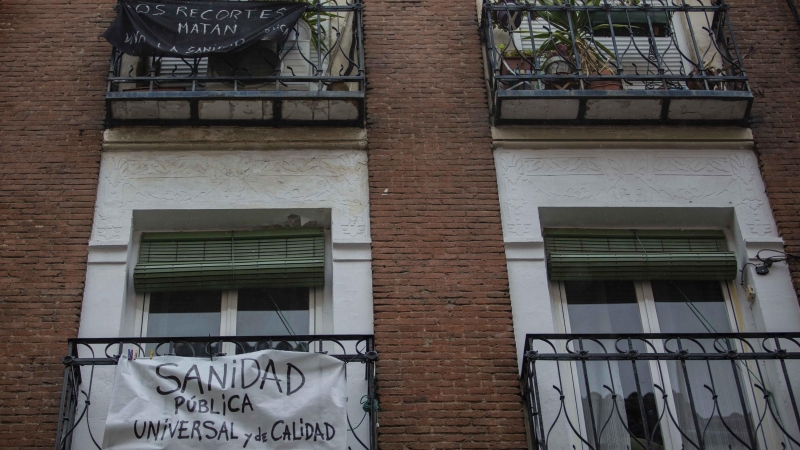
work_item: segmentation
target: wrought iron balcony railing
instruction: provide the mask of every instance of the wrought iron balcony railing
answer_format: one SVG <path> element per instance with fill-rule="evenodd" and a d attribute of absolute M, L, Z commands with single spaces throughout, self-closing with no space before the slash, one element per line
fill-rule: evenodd
<path fill-rule="evenodd" d="M 364 118 L 364 61 L 362 27 L 362 0 L 316 0 L 300 20 L 282 49 L 277 49 L 273 41 L 263 41 L 238 52 L 205 58 L 149 57 L 134 57 L 113 49 L 107 87 L 107 119 L 110 124 L 227 124 L 244 125 L 285 124 L 349 125 L 362 126 Z"/>
<path fill-rule="evenodd" d="M 65 368 L 55 450 L 100 448 L 101 432 L 110 395 L 110 382 L 113 378 L 113 371 L 121 355 L 129 350 L 147 356 L 152 349 L 155 355 L 171 355 L 197 357 L 217 356 L 227 350 L 237 354 L 268 349 L 325 353 L 346 363 L 348 398 L 347 410 L 348 438 L 348 449 L 377 450 L 376 438 L 378 405 L 375 389 L 375 363 L 378 358 L 372 335 L 297 335 L 291 336 L 182 337 L 178 338 L 93 338 L 68 340 L 68 353 L 63 360 Z"/>
<path fill-rule="evenodd" d="M 487 0 L 484 4 L 481 24 L 487 60 L 494 118 L 496 122 L 557 121 L 615 122 L 620 121 L 742 123 L 748 119 L 753 97 L 750 91 L 743 61 L 747 55 L 736 45 L 728 16 L 729 6 L 722 0 Z"/>
<path fill-rule="evenodd" d="M 800 418 L 797 394 L 800 381 L 800 333 L 744 334 L 713 334 L 565 335 L 527 335 L 523 364 L 522 379 L 529 432 L 535 449 L 620 449 L 639 450 L 688 449 L 708 450 L 725 449 L 776 450 L 800 447 Z"/>

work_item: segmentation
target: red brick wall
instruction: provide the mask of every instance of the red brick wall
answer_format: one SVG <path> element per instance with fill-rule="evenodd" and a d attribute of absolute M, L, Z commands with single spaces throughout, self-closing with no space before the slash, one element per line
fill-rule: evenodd
<path fill-rule="evenodd" d="M 104 104 L 103 100 L 110 47 L 97 39 L 113 14 L 111 1 L 49 0 L 3 0 L 0 6 L 0 183 L 0 380 L 0 449 L 53 448 L 63 370 L 60 360 L 66 351 L 66 339 L 76 336 L 81 302 L 87 251 L 97 184 Z"/>
<path fill-rule="evenodd" d="M 380 442 L 380 449 L 525 448 L 525 434 L 519 387 L 495 171 L 493 160 L 475 1 L 439 2 L 408 0 L 365 0 L 364 20 L 367 73 L 367 104 L 376 345 L 381 357 L 378 367 Z"/>
<path fill-rule="evenodd" d="M 754 46 L 756 52 L 745 60 L 745 67 L 756 96 L 752 114 L 752 127 L 763 174 L 774 215 L 788 252 L 800 255 L 800 145 L 800 91 L 796 85 L 800 75 L 800 25 L 795 21 L 785 0 L 768 1 L 758 0 L 730 0 L 731 10 L 730 15 L 736 39 L 742 53 Z M 800 264 L 792 264 L 795 289 L 800 290 Z"/>

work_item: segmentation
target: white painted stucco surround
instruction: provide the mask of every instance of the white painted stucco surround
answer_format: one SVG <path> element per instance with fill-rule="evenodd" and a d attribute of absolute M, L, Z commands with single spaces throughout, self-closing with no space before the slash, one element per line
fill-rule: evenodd
<path fill-rule="evenodd" d="M 521 364 L 526 334 L 560 332 L 547 275 L 542 230 L 549 227 L 599 228 L 720 229 L 725 231 L 729 247 L 736 252 L 739 266 L 758 261 L 755 256 L 760 249 L 783 250 L 783 243 L 777 232 L 756 157 L 749 145 L 711 144 L 675 144 L 673 148 L 663 142 L 648 148 L 641 142 L 627 142 L 615 149 L 611 142 L 597 143 L 572 141 L 559 148 L 559 142 L 535 142 L 528 149 L 523 141 L 513 143 L 513 148 L 496 147 L 494 154 L 496 166 L 518 359 Z M 786 263 L 775 263 L 767 276 L 755 275 L 752 264 L 744 272 L 745 284 L 754 286 L 756 296 L 751 302 L 741 284 L 741 275 L 728 286 L 737 291 L 732 294 L 739 332 L 787 332 L 800 330 L 800 310 Z M 791 417 L 790 397 L 775 366 L 765 366 L 780 412 L 783 417 Z M 552 442 L 563 442 L 563 448 L 573 448 L 567 429 L 556 431 Z M 545 408 L 555 408 L 559 403 L 552 392 L 543 394 Z M 540 379 L 555 375 L 541 369 Z M 777 436 L 777 429 L 767 435 Z"/>
<path fill-rule="evenodd" d="M 138 241 L 141 231 L 250 229 L 285 223 L 289 214 L 299 215 L 303 223 L 314 221 L 326 228 L 326 280 L 321 320 L 317 321 L 317 334 L 373 334 L 372 284 L 368 196 L 367 153 L 355 144 L 354 149 L 250 150 L 182 150 L 146 149 L 105 151 L 102 156 L 96 208 L 90 243 L 86 282 L 78 337 L 117 337 L 134 335 L 136 294 L 133 290 L 132 275 L 137 256 Z M 95 437 L 100 443 L 114 371 L 100 368 L 95 373 L 89 422 Z M 75 448 L 93 448 L 84 425 L 76 429 Z"/>
<path fill-rule="evenodd" d="M 526 333 L 556 333 L 553 307 L 548 284 L 542 229 L 547 227 L 604 228 L 707 228 L 724 230 L 742 268 L 747 261 L 753 262 L 757 251 L 764 249 L 783 250 L 783 241 L 778 235 L 755 154 L 749 149 L 664 149 L 630 148 L 624 149 L 592 148 L 590 143 L 583 148 L 549 149 L 497 148 L 494 153 L 496 166 L 518 357 L 521 359 Z M 750 303 L 737 278 L 738 298 L 745 332 L 794 331 L 800 328 L 800 312 L 786 263 L 776 263 L 767 276 L 756 276 L 751 265 L 745 272 L 745 283 L 755 286 L 756 298 Z"/>

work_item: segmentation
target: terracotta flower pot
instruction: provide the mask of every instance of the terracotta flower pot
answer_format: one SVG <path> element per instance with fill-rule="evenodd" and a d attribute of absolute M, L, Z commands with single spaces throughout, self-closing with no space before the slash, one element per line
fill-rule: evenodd
<path fill-rule="evenodd" d="M 593 90 L 623 90 L 623 85 L 622 80 L 616 79 L 609 79 L 607 80 L 596 80 L 587 82 L 587 88 Z M 594 75 L 616 75 L 615 71 L 608 69 L 601 69 L 600 71 L 592 73 Z"/>
<path fill-rule="evenodd" d="M 501 65 L 501 74 L 504 75 L 525 74 L 529 74 L 533 72 L 532 58 L 527 60 L 519 56 L 515 57 L 507 56 L 503 58 L 504 62 Z"/>

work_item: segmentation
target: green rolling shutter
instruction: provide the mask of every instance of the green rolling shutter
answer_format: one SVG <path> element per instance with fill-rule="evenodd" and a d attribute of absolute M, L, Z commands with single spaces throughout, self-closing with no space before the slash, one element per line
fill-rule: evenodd
<path fill-rule="evenodd" d="M 148 233 L 143 234 L 139 254 L 139 259 L 134 271 L 134 287 L 137 292 L 209 290 L 268 287 L 318 287 L 324 285 L 324 239 L 322 230 L 313 228 L 253 231 Z"/>
<path fill-rule="evenodd" d="M 544 236 L 549 277 L 553 281 L 582 280 L 734 280 L 738 271 L 735 253 L 728 251 L 724 234 L 720 231 L 602 230 L 572 229 L 545 229 Z"/>

